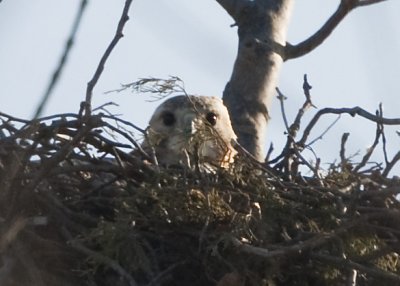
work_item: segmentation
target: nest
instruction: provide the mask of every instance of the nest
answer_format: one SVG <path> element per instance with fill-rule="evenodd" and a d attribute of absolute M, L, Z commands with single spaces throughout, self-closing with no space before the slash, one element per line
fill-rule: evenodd
<path fill-rule="evenodd" d="M 149 163 L 139 149 L 132 153 L 129 145 L 122 144 L 103 135 L 111 132 L 118 133 L 140 148 L 131 135 L 136 126 L 101 113 L 85 118 L 72 114 L 56 116 L 32 121 L 26 121 L 2 114 L 0 150 L 0 248 L 1 254 L 0 285 L 219 285 L 394 285 L 400 283 L 400 265 L 398 261 L 400 230 L 400 205 L 396 197 L 400 190 L 398 178 L 389 178 L 376 170 L 363 171 L 347 162 L 332 166 L 323 177 L 316 172 L 310 177 L 301 176 L 297 170 L 300 160 L 287 161 L 298 153 L 293 151 L 273 164 L 261 164 L 242 151 L 229 169 L 218 169 L 214 174 L 183 168 L 168 168 Z"/>

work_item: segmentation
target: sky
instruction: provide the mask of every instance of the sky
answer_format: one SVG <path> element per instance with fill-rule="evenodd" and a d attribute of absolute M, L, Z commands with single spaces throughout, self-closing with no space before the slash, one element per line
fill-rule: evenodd
<path fill-rule="evenodd" d="M 237 31 L 230 16 L 213 0 L 137 0 L 132 3 L 129 20 L 124 29 L 124 36 L 114 50 L 106 64 L 104 72 L 94 90 L 93 107 L 112 101 L 119 105 L 108 109 L 144 129 L 153 111 L 160 102 L 149 102 L 149 95 L 133 93 L 129 91 L 118 93 L 104 93 L 141 78 L 177 76 L 184 80 L 186 90 L 192 94 L 221 96 L 226 83 L 230 77 L 237 50 Z M 388 0 L 382 3 L 357 9 L 351 12 L 327 40 L 313 52 L 301 58 L 289 61 L 284 64 L 278 85 L 287 98 L 286 113 L 290 123 L 305 99 L 302 90 L 303 76 L 306 72 L 312 87 L 312 99 L 317 108 L 359 106 L 374 114 L 380 102 L 384 107 L 384 116 L 399 119 L 400 95 L 400 26 L 397 19 L 400 8 L 400 1 Z M 50 0 L 2 0 L 0 6 L 0 111 L 26 119 L 31 118 L 58 62 L 81 0 L 58 1 Z M 84 100 L 87 81 L 91 79 L 101 57 L 113 36 L 124 5 L 124 0 L 89 0 L 88 5 L 67 64 L 61 78 L 43 115 L 72 112 L 78 112 L 80 103 Z M 322 140 L 312 146 L 325 163 L 338 158 L 341 134 L 350 132 L 347 151 L 349 155 L 358 153 L 362 155 L 373 141 L 375 134 L 375 125 L 367 120 L 344 115 Z M 300 42 L 316 31 L 336 9 L 340 0 L 298 0 L 295 4 L 288 34 L 288 41 L 293 44 Z M 274 98 L 271 110 L 272 119 L 268 129 L 266 150 L 272 141 L 276 156 L 285 142 L 284 127 L 278 101 Z M 400 138 L 395 133 L 400 127 L 386 127 L 386 131 L 389 160 L 400 148 Z M 329 116 L 320 121 L 312 137 L 316 137 L 335 120 L 335 116 Z M 309 110 L 303 120 L 304 127 L 317 110 Z M 382 157 L 377 156 L 376 161 L 382 161 Z"/>

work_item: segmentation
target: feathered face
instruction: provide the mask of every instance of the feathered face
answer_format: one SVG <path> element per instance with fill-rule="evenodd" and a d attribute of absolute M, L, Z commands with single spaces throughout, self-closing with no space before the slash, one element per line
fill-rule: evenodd
<path fill-rule="evenodd" d="M 172 165 L 173 164 L 182 164 L 190 167 L 196 164 L 209 164 L 215 166 L 219 166 L 226 167 L 233 162 L 233 157 L 236 153 L 231 144 L 231 140 L 236 139 L 236 136 L 232 128 L 228 112 L 221 99 L 216 97 L 196 96 L 177 96 L 167 100 L 158 107 L 154 113 L 149 123 L 148 135 L 143 144 L 144 150 L 154 147 L 157 159 L 162 164 Z"/>

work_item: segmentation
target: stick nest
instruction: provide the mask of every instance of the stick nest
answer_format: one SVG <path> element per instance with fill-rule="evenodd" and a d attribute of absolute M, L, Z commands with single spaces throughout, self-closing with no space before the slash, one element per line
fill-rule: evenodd
<path fill-rule="evenodd" d="M 389 178 L 377 170 L 362 171 L 347 163 L 334 164 L 323 176 L 315 172 L 307 178 L 288 166 L 301 163 L 292 151 L 290 156 L 283 156 L 273 166 L 256 162 L 243 152 L 238 155 L 235 163 L 228 169 L 221 169 L 212 174 L 180 168 L 167 168 L 149 163 L 139 149 L 133 153 L 129 146 L 136 145 L 131 133 L 134 126 L 108 115 L 99 114 L 84 118 L 74 114 L 60 115 L 33 121 L 25 121 L 2 114 L 0 134 L 0 285 L 278 285 L 347 285 L 357 277 L 357 285 L 400 285 L 400 265 L 398 260 L 400 231 L 400 205 L 396 197 L 400 190 L 399 178 Z M 112 132 L 124 137 L 130 144 L 122 144 L 113 139 Z"/>

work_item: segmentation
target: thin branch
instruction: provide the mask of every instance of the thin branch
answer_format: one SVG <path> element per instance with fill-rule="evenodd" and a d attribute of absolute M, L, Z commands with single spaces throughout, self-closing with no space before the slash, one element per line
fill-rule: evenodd
<path fill-rule="evenodd" d="M 395 274 L 391 272 L 382 270 L 376 267 L 369 266 L 365 266 L 354 262 L 350 260 L 323 254 L 315 253 L 310 256 L 316 259 L 321 261 L 335 266 L 341 269 L 356 269 L 364 273 L 370 274 L 371 276 L 382 279 L 389 280 L 399 283 L 400 281 L 400 276 Z"/>
<path fill-rule="evenodd" d="M 15 122 L 27 124 L 31 122 L 31 120 L 27 120 L 15 117 L 11 115 L 5 114 L 7 113 L 0 112 L 0 117 L 4 117 L 8 119 L 10 121 L 15 121 Z"/>
<path fill-rule="evenodd" d="M 287 171 L 293 172 L 297 172 L 297 168 L 294 164 L 290 164 L 293 154 L 296 154 L 301 163 L 305 165 L 319 178 L 318 169 L 314 168 L 301 154 L 295 143 L 294 139 L 297 135 L 298 131 L 300 128 L 301 120 L 307 110 L 311 107 L 316 107 L 312 104 L 310 91 L 312 87 L 308 82 L 307 76 L 305 73 L 304 77 L 303 88 L 304 94 L 306 98 L 305 102 L 299 110 L 293 123 L 289 127 L 285 112 L 284 105 L 284 101 L 286 98 L 277 87 L 276 90 L 278 93 L 278 98 L 280 102 L 283 119 L 288 133 L 286 145 L 281 154 L 278 158 L 284 157 L 283 161 L 275 167 L 279 167 L 284 165 Z M 272 160 L 276 161 L 277 159 Z"/>
<path fill-rule="evenodd" d="M 319 135 L 310 141 L 305 147 L 310 147 L 316 142 L 319 140 L 322 140 L 323 138 L 329 131 L 339 120 L 342 117 L 339 115 L 323 132 Z"/>
<path fill-rule="evenodd" d="M 92 257 L 92 258 L 115 271 L 128 282 L 130 286 L 134 286 L 138 285 L 137 283 L 127 270 L 126 270 L 116 261 L 98 252 L 92 250 L 88 248 L 72 237 L 68 230 L 64 227 L 62 230 L 63 234 L 68 240 L 70 245 L 76 250 L 88 256 Z"/>
<path fill-rule="evenodd" d="M 281 247 L 277 249 L 273 250 L 269 250 L 265 248 L 261 247 L 254 246 L 244 243 L 234 237 L 230 240 L 234 247 L 236 247 L 238 251 L 267 259 L 275 259 L 283 256 L 294 255 L 300 255 L 308 250 L 319 247 L 330 242 L 331 240 L 336 238 L 340 235 L 347 232 L 356 225 L 356 220 L 352 222 L 331 233 L 323 233 L 316 235 L 309 239 L 304 241 L 301 241 L 293 245 L 286 247 Z M 364 219 L 360 219 L 361 222 Z"/>
<path fill-rule="evenodd" d="M 324 42 L 330 35 L 333 31 L 341 22 L 349 12 L 358 7 L 365 6 L 382 2 L 386 0 L 345 0 L 341 0 L 341 1 L 337 9 L 334 13 L 318 31 L 307 39 L 300 43 L 296 45 L 292 45 L 289 43 L 286 44 L 284 55 L 284 60 L 294 59 L 302 56 L 312 51 Z"/>
<path fill-rule="evenodd" d="M 288 133 L 289 135 L 290 133 L 290 129 L 289 124 L 287 119 L 285 110 L 284 106 L 284 102 L 287 98 L 287 97 L 283 95 L 279 88 L 276 88 L 276 90 L 278 94 L 277 99 L 278 97 L 279 103 L 280 101 L 281 112 L 283 119 L 285 127 Z"/>
<path fill-rule="evenodd" d="M 136 140 L 135 140 L 125 132 L 111 125 L 106 122 L 105 121 L 104 125 L 113 131 L 123 136 L 124 137 L 135 146 L 138 151 L 146 158 L 149 159 L 150 157 L 143 149 L 140 144 L 137 143 Z M 103 138 L 103 140 L 104 142 L 106 138 Z"/>
<path fill-rule="evenodd" d="M 385 177 L 387 177 L 389 173 L 392 169 L 397 163 L 399 160 L 400 162 L 400 150 L 393 158 L 390 162 L 388 162 L 385 169 L 382 174 Z"/>
<path fill-rule="evenodd" d="M 354 169 L 355 172 L 359 171 L 359 170 L 367 164 L 371 156 L 379 142 L 381 135 L 383 135 L 383 125 L 378 123 L 377 125 L 375 138 L 373 143 L 371 147 L 368 148 L 366 153 L 363 157 L 362 160 Z M 382 117 L 383 115 L 381 107 L 379 112 L 377 112 L 377 116 L 378 116 Z"/>
<path fill-rule="evenodd" d="M 110 115 L 102 114 L 101 117 L 113 120 L 118 123 L 122 123 L 133 128 L 138 131 L 142 133 L 143 134 L 147 133 L 146 132 L 145 130 L 130 122 L 114 116 L 112 115 Z"/>
<path fill-rule="evenodd" d="M 387 152 L 386 143 L 386 137 L 384 131 L 384 125 L 380 124 L 382 139 L 382 147 L 385 161 L 386 165 L 389 163 Z M 379 105 L 379 113 L 378 113 L 382 118 L 383 116 L 383 107 L 381 102 Z"/>
<path fill-rule="evenodd" d="M 351 133 L 344 133 L 342 136 L 341 140 L 340 151 L 340 155 L 342 170 L 346 170 L 347 168 L 347 161 L 348 161 L 345 154 L 346 152 L 345 146 L 347 141 L 350 134 Z"/>
<path fill-rule="evenodd" d="M 94 127 L 100 126 L 101 119 L 98 117 L 92 117 L 90 121 L 88 121 L 86 125 L 79 129 L 75 136 L 71 138 L 70 142 L 69 142 L 52 155 L 52 157 L 42 163 L 34 179 L 26 186 L 26 190 L 33 191 L 41 181 L 46 174 L 60 162 L 70 153 L 72 149 L 78 145 L 89 132 Z"/>
<path fill-rule="evenodd" d="M 92 100 L 93 90 L 102 73 L 104 69 L 105 64 L 112 51 L 119 41 L 123 36 L 123 30 L 124 26 L 129 19 L 128 13 L 132 0 L 126 0 L 124 8 L 119 22 L 117 28 L 115 35 L 102 57 L 94 74 L 92 79 L 88 82 L 86 92 L 86 98 L 84 104 L 84 109 L 86 117 L 90 116 L 91 112 L 91 104 Z"/>
<path fill-rule="evenodd" d="M 146 285 L 149 286 L 160 285 L 159 283 L 163 281 L 168 275 L 178 267 L 185 264 L 188 261 L 180 261 L 171 265 L 161 272 L 155 277 Z"/>
<path fill-rule="evenodd" d="M 87 7 L 87 0 L 82 0 L 75 18 L 71 32 L 65 45 L 63 53 L 56 69 L 53 74 L 50 82 L 34 114 L 33 118 L 38 118 L 42 113 L 45 106 L 48 102 L 51 95 L 58 81 L 68 59 L 69 54 L 73 46 L 75 37 L 78 29 L 81 22 L 82 17 L 86 7 Z"/>
<path fill-rule="evenodd" d="M 357 106 L 352 108 L 324 108 L 317 112 L 317 113 L 306 127 L 304 131 L 303 136 L 297 144 L 300 146 L 305 146 L 305 143 L 312 129 L 319 120 L 320 117 L 325 114 L 348 114 L 352 116 L 358 115 L 367 119 L 374 122 L 385 125 L 400 125 L 400 118 L 389 118 L 381 117 L 374 115 L 363 109 Z"/>

